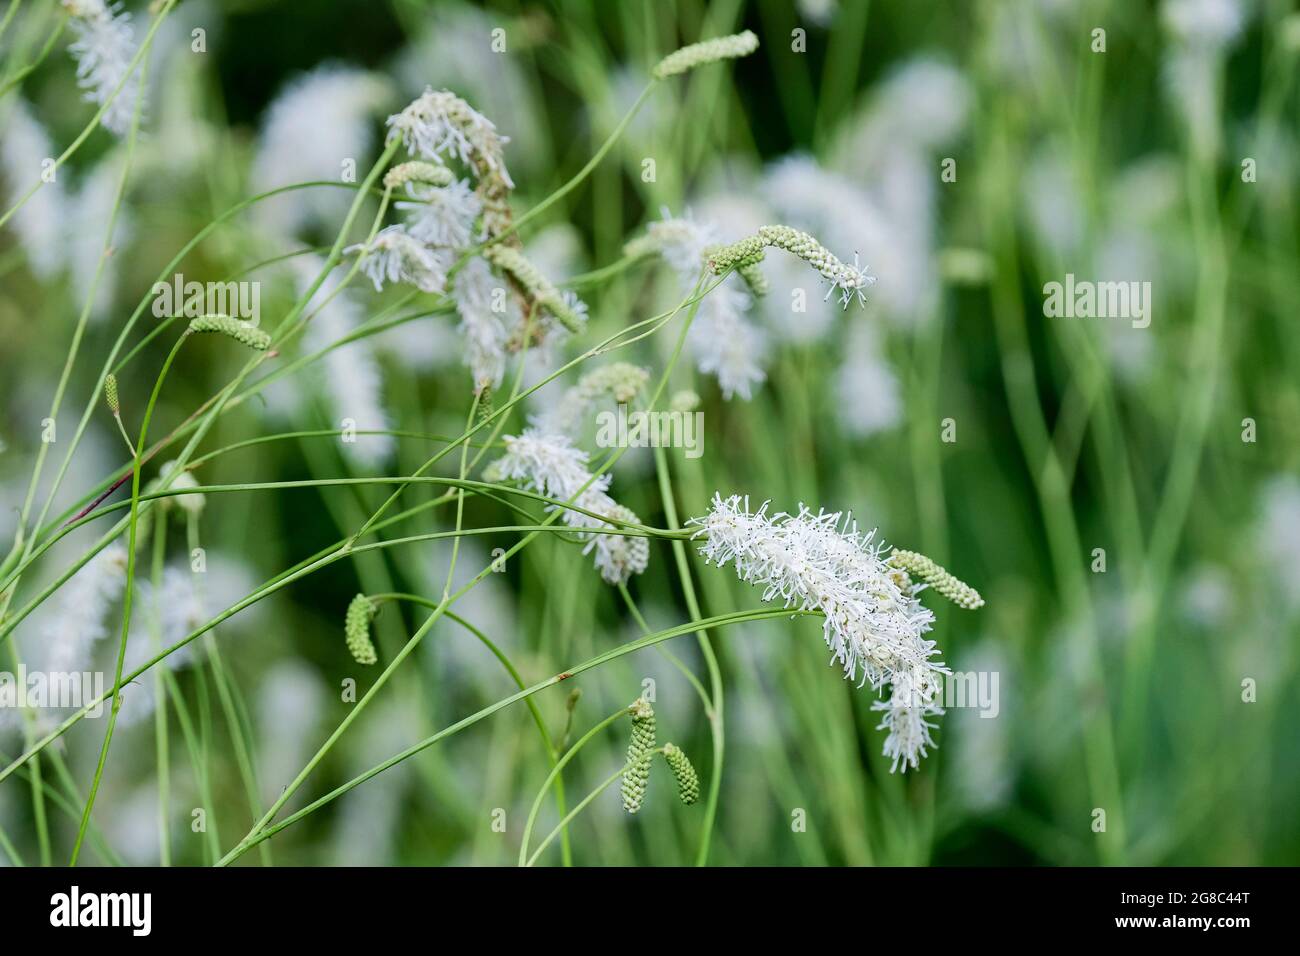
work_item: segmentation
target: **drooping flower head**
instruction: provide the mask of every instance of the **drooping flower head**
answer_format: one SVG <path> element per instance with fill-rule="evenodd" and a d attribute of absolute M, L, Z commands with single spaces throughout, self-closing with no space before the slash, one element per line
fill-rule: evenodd
<path fill-rule="evenodd" d="M 477 182 L 477 194 L 482 206 L 484 230 L 489 237 L 496 237 L 509 229 L 512 221 L 509 198 L 514 186 L 504 160 L 504 146 L 510 140 L 497 132 L 494 124 L 462 99 L 449 91 L 435 91 L 430 88 L 402 111 L 389 117 L 389 142 L 399 138 L 409 150 L 426 159 L 443 162 L 451 155 L 473 169 Z M 511 246 L 518 242 L 511 236 Z"/>
<path fill-rule="evenodd" d="M 430 88 L 399 113 L 388 117 L 389 139 L 400 138 L 408 150 L 429 159 L 443 161 L 448 153 L 467 165 L 489 171 L 502 178 L 509 187 L 514 188 L 504 162 L 503 147 L 510 140 L 498 133 L 493 123 L 458 96 L 446 90 L 435 91 Z"/>
<path fill-rule="evenodd" d="M 930 660 L 939 650 L 925 636 L 934 621 L 933 614 L 902 588 L 881 555 L 888 548 L 876 539 L 876 531 L 861 532 L 849 514 L 813 512 L 802 505 L 797 514 L 768 514 L 768 502 L 751 512 L 747 498 L 715 496 L 710 514 L 690 520 L 706 561 L 723 566 L 732 562 L 740 579 L 764 588 L 763 601 L 781 600 L 786 606 L 820 610 L 825 614 L 824 637 L 846 677 L 878 688 L 899 673 L 909 673 L 915 668 L 943 668 Z"/>
<path fill-rule="evenodd" d="M 529 427 L 521 435 L 505 437 L 506 454 L 489 466 L 486 474 L 489 480 L 516 480 L 530 490 L 551 498 L 572 503 L 585 511 L 610 518 L 612 522 L 566 507 L 561 519 L 571 527 L 578 529 L 614 528 L 616 522 L 639 523 L 639 518 L 630 510 L 616 503 L 607 493 L 610 482 L 608 473 L 594 478 L 587 467 L 587 456 L 564 435 L 548 434 Z M 611 584 L 625 583 L 633 573 L 642 573 L 648 564 L 649 546 L 645 537 L 587 532 L 582 535 L 586 543 L 583 553 L 595 553 L 595 566 L 605 581 Z"/>
<path fill-rule="evenodd" d="M 933 658 L 940 652 L 927 636 L 935 616 L 916 599 L 921 587 L 913 585 L 905 570 L 887 561 L 888 546 L 877 540 L 875 531 L 861 532 L 849 514 L 814 512 L 801 505 L 797 514 L 767 514 L 768 503 L 751 512 L 747 498 L 715 496 L 710 513 L 689 521 L 706 561 L 722 566 L 732 563 L 740 580 L 763 588 L 763 601 L 780 600 L 788 607 L 822 612 L 824 639 L 846 676 L 879 690 L 891 683 L 889 699 L 875 702 L 873 709 L 884 711 L 880 728 L 888 731 L 883 753 L 892 759 L 892 769 L 914 767 L 934 743 L 930 733 L 935 725 L 926 718 L 942 714 L 940 692 L 947 667 Z M 954 580 L 946 589 L 967 599 L 966 606 L 976 606 L 974 592 Z M 902 562 L 921 569 L 909 552 L 894 552 L 909 555 Z"/>

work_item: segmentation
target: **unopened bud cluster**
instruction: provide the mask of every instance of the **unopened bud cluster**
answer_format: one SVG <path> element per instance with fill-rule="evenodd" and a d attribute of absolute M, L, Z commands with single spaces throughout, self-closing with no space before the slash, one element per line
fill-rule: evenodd
<path fill-rule="evenodd" d="M 751 31 L 747 30 L 741 33 L 699 42 L 682 48 L 662 59 L 653 70 L 653 75 L 657 80 L 684 73 L 705 65 L 727 59 L 740 58 L 754 52 L 759 46 L 758 37 Z"/>
<path fill-rule="evenodd" d="M 188 324 L 189 331 L 196 333 L 217 333 L 225 335 L 250 348 L 261 351 L 268 349 L 271 342 L 270 335 L 258 327 L 247 322 L 223 315 L 208 315 L 195 318 Z"/>

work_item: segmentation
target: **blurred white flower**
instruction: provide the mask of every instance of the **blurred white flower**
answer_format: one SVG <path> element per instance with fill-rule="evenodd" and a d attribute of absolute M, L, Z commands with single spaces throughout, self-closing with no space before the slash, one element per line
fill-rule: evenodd
<path fill-rule="evenodd" d="M 349 163 L 359 171 L 367 159 L 374 143 L 375 115 L 392 96 L 386 79 L 354 67 L 326 63 L 290 81 L 269 106 L 262 121 L 251 177 L 255 193 L 307 181 L 338 182 Z M 298 190 L 264 199 L 254 208 L 259 223 L 283 236 L 292 236 L 312 225 L 334 226 L 355 198 L 351 190 L 321 186 Z"/>
<path fill-rule="evenodd" d="M 430 248 L 411 235 L 403 225 L 390 225 L 381 230 L 367 244 L 356 244 L 345 249 L 345 254 L 360 253 L 364 255 L 360 270 L 372 281 L 376 291 L 382 291 L 385 282 L 410 284 L 425 292 L 434 293 L 443 292 L 451 264 L 450 253 Z"/>
<path fill-rule="evenodd" d="M 1245 9 L 1240 0 L 1165 0 L 1161 10 L 1163 22 L 1173 40 L 1166 51 L 1164 66 L 1165 87 L 1172 107 L 1183 119 L 1194 150 L 1201 155 L 1214 155 L 1218 150 L 1221 128 L 1221 75 L 1223 54 L 1238 38 L 1245 20 Z"/>
<path fill-rule="evenodd" d="M 473 225 L 483 207 L 466 178 L 441 187 L 417 183 L 407 183 L 407 190 L 418 202 L 399 201 L 394 204 L 396 208 L 407 213 L 407 229 L 412 236 L 429 245 L 458 249 L 469 245 L 473 236 Z"/>
<path fill-rule="evenodd" d="M 668 210 L 663 209 L 663 219 L 649 223 L 647 227 L 647 239 L 672 269 L 678 273 L 685 282 L 692 283 L 700 275 L 704 265 L 704 253 L 710 247 L 720 243 L 718 230 L 714 223 L 693 218 L 689 212 L 679 218 L 673 218 Z"/>
<path fill-rule="evenodd" d="M 972 94 L 967 80 L 960 71 L 943 61 L 923 56 L 906 62 L 888 74 L 873 94 L 873 104 L 864 129 L 858 133 L 878 153 L 904 148 L 916 148 L 931 151 L 956 138 L 964 129 L 972 100 Z"/>
<path fill-rule="evenodd" d="M 412 763 L 407 761 L 390 768 L 377 778 L 351 792 L 339 802 L 330 849 L 333 864 L 351 866 L 391 865 L 407 787 L 412 773 Z M 396 753 L 409 746 L 417 728 L 423 725 L 422 715 L 406 700 L 386 698 L 375 704 L 375 712 L 359 729 L 356 748 L 348 754 L 349 776 L 365 772 L 381 757 Z"/>
<path fill-rule="evenodd" d="M 510 296 L 500 296 L 501 313 L 493 308 L 497 289 L 503 289 L 502 281 L 495 277 L 485 260 L 476 256 L 455 276 L 452 292 L 460 319 L 460 329 L 464 343 L 464 362 L 470 369 L 476 389 L 500 387 L 506 364 L 506 347 L 509 337 L 506 318 L 512 318 L 511 326 L 518 320 L 518 308 Z"/>
<path fill-rule="evenodd" d="M 113 814 L 106 814 L 102 824 L 109 843 L 118 852 L 125 863 L 134 866 L 157 866 L 160 859 L 159 802 L 158 781 L 152 777 L 143 782 L 133 776 L 129 789 L 113 795 Z"/>
<path fill-rule="evenodd" d="M 639 517 L 616 502 L 607 494 L 611 478 L 607 473 L 594 478 L 587 467 L 587 455 L 573 445 L 568 436 L 544 433 L 530 427 L 519 436 L 505 436 L 506 454 L 488 467 L 489 480 L 515 480 L 530 490 L 560 501 L 570 501 L 579 508 L 618 520 L 639 523 Z M 643 537 L 584 532 L 584 554 L 594 553 L 595 566 L 607 584 L 626 583 L 631 574 L 643 572 L 648 564 L 649 542 Z M 611 528 L 616 525 L 566 507 L 561 514 L 564 523 L 576 529 Z M 560 506 L 548 505 L 546 510 L 551 511 Z"/>
<path fill-rule="evenodd" d="M 115 207 L 123 170 L 122 156 L 113 152 L 94 166 L 78 191 L 69 197 L 67 218 L 63 224 L 66 231 L 66 247 L 73 287 L 78 303 L 85 302 L 94 284 L 94 296 L 90 314 L 93 319 L 103 318 L 115 295 L 118 255 L 123 245 L 131 241 L 134 226 L 125 202 Z M 111 236 L 105 235 L 110 218 L 114 222 Z"/>
<path fill-rule="evenodd" d="M 132 607 L 132 621 L 124 663 L 124 675 L 131 673 L 163 651 L 179 642 L 209 619 L 195 581 L 196 575 L 187 567 L 168 566 L 164 570 L 160 589 L 155 589 L 150 580 L 137 580 Z M 157 705 L 156 691 L 157 677 L 152 669 L 123 689 L 119 720 L 123 727 L 132 726 L 152 714 Z M 158 665 L 176 671 L 188 666 L 194 658 L 195 644 L 191 642 L 169 655 Z"/>
<path fill-rule="evenodd" d="M 767 349 L 765 334 L 748 316 L 754 302 L 740 277 L 732 274 L 700 301 L 688 335 L 688 344 L 700 372 L 716 376 L 725 399 L 738 395 L 747 401 L 752 397 L 753 388 L 765 379 L 763 364 Z M 693 289 L 704 268 L 706 250 L 719 244 L 720 230 L 715 223 L 698 219 L 688 214 L 674 219 L 665 208 L 662 220 L 651 222 L 644 238 L 629 243 L 630 253 L 642 248 L 658 253 L 677 274 L 683 294 Z"/>
<path fill-rule="evenodd" d="M 1266 560 L 1275 585 L 1291 610 L 1300 609 L 1300 480 L 1291 474 L 1272 478 L 1262 491 L 1256 536 L 1261 553 Z"/>
<path fill-rule="evenodd" d="M 435 91 L 430 87 L 400 112 L 388 117 L 388 140 L 400 139 L 409 150 L 428 159 L 442 161 L 448 153 L 465 164 L 473 166 L 480 175 L 486 172 L 497 177 L 509 188 L 514 188 L 504 161 L 503 148 L 509 139 L 499 134 L 492 122 L 459 97 L 447 90 Z"/>
<path fill-rule="evenodd" d="M 255 711 L 257 728 L 259 780 L 264 800 L 274 801 L 303 767 L 316 746 L 315 736 L 317 727 L 325 711 L 327 688 L 313 668 L 293 657 L 276 663 L 266 671 L 256 694 Z"/>
<path fill-rule="evenodd" d="M 1208 628 L 1218 628 L 1227 623 L 1235 609 L 1235 593 L 1230 576 L 1225 568 L 1212 564 L 1199 564 L 1190 571 L 1183 580 L 1179 598 L 1180 610 L 1190 620 Z"/>
<path fill-rule="evenodd" d="M 119 136 L 127 132 L 134 114 L 139 87 L 139 71 L 130 72 L 130 64 L 137 51 L 130 14 L 122 10 L 120 4 L 110 4 L 102 0 L 62 0 L 70 15 L 69 25 L 76 39 L 67 47 L 76 61 L 78 83 L 85 92 L 84 99 L 99 106 L 109 103 L 100 120 L 102 127 Z M 125 83 L 119 93 L 109 101 L 118 86 L 125 79 Z"/>
<path fill-rule="evenodd" d="M 315 379 L 332 427 L 344 427 L 343 422 L 351 422 L 357 431 L 352 440 L 341 443 L 344 453 L 358 464 L 375 468 L 393 455 L 395 441 L 392 435 L 366 435 L 359 432 L 386 430 L 392 426 L 383 402 L 383 376 L 371 337 L 365 337 L 331 349 L 322 357 Z M 304 349 L 309 352 L 322 350 L 352 334 L 365 320 L 365 310 L 346 290 L 338 291 L 339 273 L 337 269 L 326 278 L 306 307 L 305 314 L 311 316 L 304 338 Z M 294 258 L 299 296 L 304 294 L 325 264 L 318 256 Z"/>
<path fill-rule="evenodd" d="M 837 316 L 842 314 L 836 303 L 826 301 L 823 296 L 817 294 L 820 290 L 816 277 L 810 273 L 803 262 L 791 256 L 769 256 L 763 260 L 761 268 L 769 287 L 767 294 L 757 299 L 766 327 L 773 337 L 788 342 L 804 344 L 822 341 L 834 326 Z"/>
<path fill-rule="evenodd" d="M 882 352 L 880 329 L 871 321 L 856 321 L 851 324 L 843 350 L 843 359 L 836 373 L 835 384 L 840 422 L 848 434 L 860 438 L 893 428 L 901 422 L 903 406 L 899 381 Z"/>
<path fill-rule="evenodd" d="M 1160 9 L 1163 23 L 1177 40 L 1190 45 L 1211 48 L 1220 48 L 1231 44 L 1240 33 L 1244 24 L 1246 12 L 1240 0 L 1165 0 Z"/>
<path fill-rule="evenodd" d="M 716 376 L 725 400 L 737 396 L 748 401 L 752 396 L 754 387 L 762 383 L 766 376 L 763 365 L 767 352 L 766 334 L 747 316 L 752 304 L 752 298 L 741 286 L 741 281 L 733 274 L 702 300 L 688 334 L 688 344 L 699 372 Z"/>
<path fill-rule="evenodd" d="M 64 225 L 67 221 L 67 201 L 62 181 L 57 178 L 48 183 L 42 179 L 47 163 L 53 162 L 56 153 L 46 130 L 32 115 L 25 101 L 14 95 L 9 104 L 9 115 L 0 138 L 0 168 L 7 187 L 6 196 L 8 206 L 14 206 L 34 184 L 40 182 L 40 187 L 11 218 L 11 227 L 20 239 L 33 274 L 46 281 L 60 270 L 66 253 Z"/>
<path fill-rule="evenodd" d="M 960 673 L 998 675 L 997 715 L 988 715 L 978 706 L 955 707 L 948 718 L 952 736 L 947 758 L 953 774 L 952 794 L 962 803 L 974 811 L 987 811 L 1002 805 L 1011 798 L 1014 783 L 1013 744 L 1010 731 L 1014 724 L 1017 702 L 1013 697 L 1015 685 L 1010 662 L 1006 653 L 996 641 L 985 639 L 961 656 Z"/>
<path fill-rule="evenodd" d="M 94 644 L 107 634 L 106 617 L 111 607 L 122 595 L 125 587 L 127 558 L 126 548 L 120 542 L 109 545 L 75 573 L 57 592 L 55 610 L 43 629 L 40 653 L 42 670 L 58 672 L 73 672 L 86 670 L 90 667 Z"/>
<path fill-rule="evenodd" d="M 1022 180 L 1022 197 L 1026 216 L 1035 238 L 1057 257 L 1068 258 L 1078 250 L 1083 240 L 1086 229 L 1085 203 L 1068 153 L 1061 149 L 1050 147 L 1036 151 L 1031 158 Z"/>
<path fill-rule="evenodd" d="M 823 28 L 831 26 L 838 9 L 838 0 L 797 0 L 797 7 L 800 18 Z"/>
<path fill-rule="evenodd" d="M 544 120 L 545 110 L 539 99 L 539 86 L 531 81 L 519 64 L 525 61 L 514 55 L 485 55 L 496 28 L 505 28 L 507 43 L 526 42 L 521 34 L 515 34 L 511 20 L 502 18 L 498 11 L 489 11 L 464 3 L 442 2 L 434 14 L 420 20 L 420 33 L 400 56 L 395 67 L 404 90 L 414 92 L 430 86 L 455 88 L 510 134 L 513 163 L 536 166 L 549 151 Z M 637 76 L 637 93 L 644 84 L 644 76 Z"/>

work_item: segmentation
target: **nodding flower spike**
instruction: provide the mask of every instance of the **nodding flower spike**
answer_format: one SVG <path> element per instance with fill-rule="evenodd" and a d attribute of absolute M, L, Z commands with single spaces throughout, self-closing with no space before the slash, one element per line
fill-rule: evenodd
<path fill-rule="evenodd" d="M 653 709 L 649 702 L 640 697 L 627 709 L 632 718 L 632 729 L 627 755 L 627 768 L 622 776 L 621 788 L 624 810 L 633 814 L 639 811 L 644 799 L 654 750 L 656 745 L 656 721 Z"/>
<path fill-rule="evenodd" d="M 757 36 L 751 31 L 747 30 L 742 33 L 711 39 L 686 46 L 663 58 L 654 68 L 652 72 L 655 79 L 663 79 L 670 76 L 681 74 L 711 63 L 747 56 L 758 48 L 759 42 Z"/>
<path fill-rule="evenodd" d="M 582 316 L 571 304 L 531 262 L 515 247 L 498 243 L 488 246 L 482 256 L 490 263 L 513 277 L 529 296 L 571 332 L 576 333 L 581 331 L 583 324 Z"/>
<path fill-rule="evenodd" d="M 666 743 L 663 748 L 663 755 L 673 775 L 678 787 L 679 797 L 684 805 L 693 805 L 700 797 L 700 782 L 696 771 L 684 752 L 672 743 Z"/>
<path fill-rule="evenodd" d="M 709 251 L 707 261 L 710 271 L 718 276 L 734 268 L 744 276 L 762 257 L 764 248 L 769 246 L 784 249 L 807 262 L 832 283 L 826 298 L 839 289 L 841 302 L 845 308 L 854 297 L 865 305 L 865 290 L 876 281 L 858 262 L 855 254 L 855 265 L 849 266 L 833 255 L 809 234 L 784 225 L 767 225 L 761 227 L 754 235 Z"/>
<path fill-rule="evenodd" d="M 250 323 L 224 315 L 205 315 L 193 319 L 189 324 L 189 331 L 195 333 L 219 333 L 225 335 L 250 348 L 263 352 L 270 346 L 271 340 L 270 334 Z"/>
<path fill-rule="evenodd" d="M 120 407 L 118 391 L 118 383 L 115 375 L 110 373 L 106 378 L 104 384 L 104 390 L 106 401 L 110 410 L 116 417 L 120 412 Z"/>
<path fill-rule="evenodd" d="M 961 581 L 931 559 L 917 552 L 895 549 L 889 557 L 889 563 L 910 575 L 919 578 L 944 597 L 960 607 L 973 610 L 982 607 L 985 602 L 977 590 Z"/>
<path fill-rule="evenodd" d="M 408 161 L 395 166 L 388 170 L 382 182 L 386 188 L 392 189 L 412 183 L 422 183 L 443 188 L 453 182 L 454 176 L 446 166 L 421 161 Z"/>
<path fill-rule="evenodd" d="M 374 665 L 378 659 L 370 634 L 370 625 L 377 609 L 375 603 L 364 594 L 357 594 L 348 606 L 345 619 L 345 633 L 347 648 L 357 663 L 364 665 Z"/>

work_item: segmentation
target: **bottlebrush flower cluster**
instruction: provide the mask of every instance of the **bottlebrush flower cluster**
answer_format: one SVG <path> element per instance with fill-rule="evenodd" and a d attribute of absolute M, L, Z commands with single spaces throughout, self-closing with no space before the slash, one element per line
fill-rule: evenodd
<path fill-rule="evenodd" d="M 763 588 L 763 601 L 781 600 L 786 606 L 823 612 L 825 641 L 847 677 L 878 690 L 892 684 L 890 700 L 878 702 L 875 708 L 886 711 L 880 728 L 889 731 L 883 750 L 895 766 L 916 767 L 932 742 L 926 717 L 942 713 L 938 703 L 945 666 L 934 659 L 940 650 L 927 636 L 935 616 L 916 599 L 920 588 L 887 560 L 887 546 L 876 540 L 876 531 L 861 532 L 849 514 L 814 512 L 801 505 L 797 514 L 768 514 L 768 502 L 751 512 L 747 498 L 715 496 L 710 514 L 690 520 L 706 561 L 721 566 L 732 563 L 740 580 Z"/>

